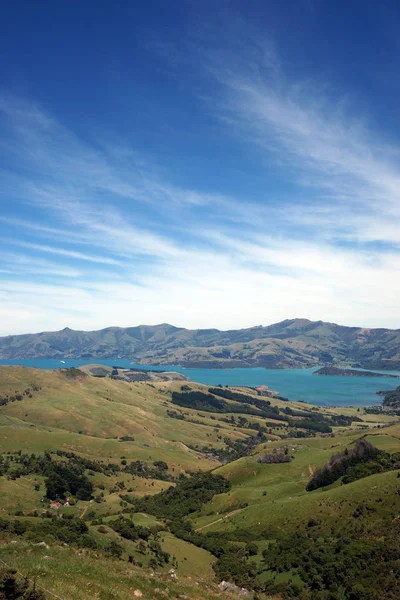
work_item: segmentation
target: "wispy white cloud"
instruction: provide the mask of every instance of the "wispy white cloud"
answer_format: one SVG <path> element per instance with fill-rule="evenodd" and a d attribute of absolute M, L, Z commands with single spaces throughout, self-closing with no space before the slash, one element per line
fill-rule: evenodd
<path fill-rule="evenodd" d="M 246 249 L 236 248 L 233 256 L 226 253 L 187 253 L 179 262 L 174 260 L 167 263 L 162 270 L 151 270 L 140 285 L 131 284 L 126 281 L 115 283 L 99 276 L 95 281 L 61 285 L 3 280 L 2 289 L 6 295 L 1 304 L 12 311 L 14 306 L 33 315 L 30 327 L 36 329 L 52 329 L 67 325 L 77 328 L 97 328 L 111 324 L 125 326 L 138 322 L 153 323 L 167 321 L 180 325 L 205 327 L 216 326 L 227 328 L 271 322 L 300 315 L 311 315 L 316 319 L 329 319 L 350 324 L 386 325 L 389 319 L 396 325 L 397 313 L 397 300 L 400 293 L 399 260 L 393 255 L 378 263 L 364 259 L 355 252 L 338 254 L 333 250 L 322 253 L 315 247 L 300 248 L 295 245 L 275 250 L 273 257 L 267 256 L 264 263 L 254 268 L 251 264 L 253 258 Z M 6 333 L 26 330 L 27 321 L 7 320 L 3 325 Z M 274 273 L 268 264 L 279 264 L 279 271 Z M 296 266 L 294 271 L 292 257 L 296 255 Z"/>
<path fill-rule="evenodd" d="M 220 88 L 218 113 L 221 119 L 230 123 L 238 135 L 248 143 L 256 144 L 266 156 L 273 156 L 278 169 L 286 168 L 286 175 L 303 189 L 301 201 L 286 202 L 281 213 L 286 221 L 318 228 L 325 237 L 343 237 L 361 241 L 394 241 L 393 224 L 400 225 L 400 176 L 398 166 L 400 148 L 385 140 L 383 135 L 376 132 L 356 115 L 356 111 L 349 98 L 333 99 L 327 88 L 314 81 L 288 81 L 273 58 L 264 65 L 263 76 L 244 66 L 241 60 L 239 69 L 214 68 L 210 69 Z M 314 200 L 307 200 L 307 188 Z"/>
<path fill-rule="evenodd" d="M 12 217 L 8 217 L 0 215 L 0 223 L 3 223 L 6 227 L 10 226 L 28 232 L 32 231 L 36 236 L 45 237 L 48 239 L 52 239 L 63 240 L 64 238 L 70 241 L 75 241 L 83 243 L 85 238 L 81 235 L 74 231 L 63 228 L 59 228 L 47 226 L 45 223 L 36 221 L 31 221 L 24 219 Z"/>
<path fill-rule="evenodd" d="M 206 72 L 218 83 L 218 92 L 213 99 L 213 113 L 229 126 L 229 144 L 235 134 L 239 143 L 252 144 L 258 151 L 261 164 L 273 155 L 278 170 L 297 184 L 293 198 L 269 197 L 277 192 L 265 189 L 266 202 L 250 202 L 246 197 L 181 188 L 161 177 L 156 165 L 125 145 L 104 143 L 91 147 L 35 106 L 5 98 L 0 103 L 10 132 L 5 149 L 24 165 L 12 175 L 29 216 L 17 211 L 0 217 L 3 251 L 9 253 L 9 262 L 0 279 L 0 311 L 3 334 L 68 326 L 86 329 L 114 325 L 166 322 L 192 327 L 243 327 L 299 316 L 351 324 L 400 327 L 398 311 L 400 259 L 398 235 L 400 228 L 400 177 L 396 165 L 400 150 L 386 142 L 362 121 L 351 116 L 351 102 L 332 101 L 327 89 L 312 82 L 287 81 L 271 47 L 262 52 L 261 45 L 248 60 L 233 61 L 210 54 Z M 18 255 L 22 248 L 29 252 L 32 263 Z M 23 232 L 23 239 L 12 235 L 12 228 Z M 384 243 L 382 249 L 370 242 Z M 4 190 L 4 201 L 11 188 Z M 31 268 L 35 278 L 26 273 Z"/>
<path fill-rule="evenodd" d="M 18 241 L 13 244 L 26 248 L 39 251 L 40 252 L 49 253 L 63 256 L 75 259 L 80 260 L 109 265 L 117 265 L 121 264 L 121 262 L 113 258 L 96 255 L 98 256 L 89 255 L 84 253 L 72 250 L 39 244 L 20 241 Z"/>
<path fill-rule="evenodd" d="M 24 254 L 20 254 L 13 252 L 2 252 L 1 256 L 4 264 L 6 264 L 9 268 L 3 271 L 9 274 L 16 275 L 21 274 L 28 278 L 31 275 L 40 274 L 68 278 L 70 277 L 75 278 L 83 276 L 84 272 L 68 265 L 61 265 L 55 262 L 40 259 L 38 256 L 28 256 Z"/>
<path fill-rule="evenodd" d="M 81 237 L 82 241 L 93 245 L 106 247 L 111 251 L 117 251 L 120 255 L 145 254 L 160 257 L 179 254 L 179 250 L 174 243 L 141 227 L 136 227 L 130 224 L 131 212 L 128 208 L 125 216 L 117 208 L 104 205 L 100 207 L 92 203 L 85 203 L 73 200 L 56 199 L 47 192 L 41 196 L 41 204 L 61 215 L 67 223 L 80 227 L 84 233 Z"/>

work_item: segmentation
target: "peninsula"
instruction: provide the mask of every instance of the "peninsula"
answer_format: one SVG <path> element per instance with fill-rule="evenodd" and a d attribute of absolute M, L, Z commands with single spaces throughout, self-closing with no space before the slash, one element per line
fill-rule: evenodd
<path fill-rule="evenodd" d="M 384 377 L 395 378 L 399 379 L 400 375 L 396 375 L 387 373 L 381 373 L 365 370 L 359 370 L 346 368 L 342 368 L 333 366 L 326 366 L 319 369 L 312 374 L 315 375 L 325 375 L 336 376 L 359 377 Z"/>

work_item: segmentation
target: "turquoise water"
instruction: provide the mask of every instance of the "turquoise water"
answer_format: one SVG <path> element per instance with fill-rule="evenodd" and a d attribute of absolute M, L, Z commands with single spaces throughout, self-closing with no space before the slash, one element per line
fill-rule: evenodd
<path fill-rule="evenodd" d="M 263 368 L 231 369 L 186 369 L 175 366 L 168 366 L 158 367 L 133 364 L 130 360 L 113 359 L 109 360 L 104 359 L 97 362 L 109 366 L 118 365 L 126 368 L 135 367 L 153 370 L 174 370 L 187 376 L 193 381 L 210 385 L 244 385 L 248 386 L 267 385 L 270 389 L 278 391 L 280 395 L 293 400 L 302 400 L 316 405 L 357 406 L 376 405 L 381 403 L 382 398 L 375 393 L 379 390 L 388 390 L 393 389 L 400 385 L 400 380 L 391 378 L 320 376 L 311 375 L 317 369 L 267 370 Z M 0 365 L 20 365 L 45 369 L 55 369 L 65 367 L 79 366 L 98 361 L 87 359 L 82 360 L 66 359 L 63 364 L 59 359 L 42 359 L 38 360 L 20 360 L 14 361 L 0 360 Z M 400 375 L 400 371 L 391 373 Z"/>

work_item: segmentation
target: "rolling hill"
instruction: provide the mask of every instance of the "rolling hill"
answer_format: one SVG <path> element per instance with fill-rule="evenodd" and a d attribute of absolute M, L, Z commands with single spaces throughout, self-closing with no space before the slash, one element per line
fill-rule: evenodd
<path fill-rule="evenodd" d="M 320 321 L 315 322 L 304 319 L 294 319 L 264 327 L 260 326 L 241 330 L 221 331 L 214 329 L 190 330 L 166 324 L 125 328 L 112 327 L 93 332 L 75 331 L 65 327 L 63 331 L 0 337 L 0 359 L 70 358 L 83 359 L 125 358 L 141 364 L 166 365 L 180 365 L 186 367 L 226 368 L 231 367 L 299 368 L 321 365 L 348 365 L 369 369 L 400 369 L 400 330 L 347 327 Z"/>
<path fill-rule="evenodd" d="M 235 598 L 242 585 L 263 599 L 398 598 L 399 582 L 397 577 L 400 500 L 399 488 L 400 442 L 400 417 L 393 412 L 372 413 L 366 409 L 318 407 L 260 395 L 253 388 L 211 388 L 190 381 L 130 381 L 89 375 L 91 368 L 52 371 L 0 366 L 0 560 L 35 582 L 46 598 L 54 594 L 64 600 L 94 597 L 106 600 L 121 600 L 126 597 L 199 599 L 231 598 L 230 588 L 219 587 L 221 580 L 229 580 Z M 307 492 L 307 484 L 333 456 L 348 456 L 361 439 L 371 443 L 379 454 L 348 472 L 345 486 L 342 476 L 330 485 Z"/>

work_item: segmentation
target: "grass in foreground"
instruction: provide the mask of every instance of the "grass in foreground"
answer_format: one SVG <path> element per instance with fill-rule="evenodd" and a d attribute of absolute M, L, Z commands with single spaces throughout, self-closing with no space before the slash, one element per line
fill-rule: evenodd
<path fill-rule="evenodd" d="M 78 550 L 60 545 L 47 548 L 8 538 L 1 538 L 0 543 L 0 559 L 30 578 L 37 578 L 38 584 L 47 590 L 65 600 L 86 600 L 93 597 L 102 600 L 124 600 L 128 598 L 141 597 L 145 599 L 163 600 L 167 597 L 178 597 L 183 595 L 189 598 L 211 600 L 222 596 L 217 587 L 207 582 L 200 572 L 194 581 L 180 575 L 176 580 L 166 573 L 146 572 L 120 560 L 107 559 L 100 554 L 84 550 Z"/>

